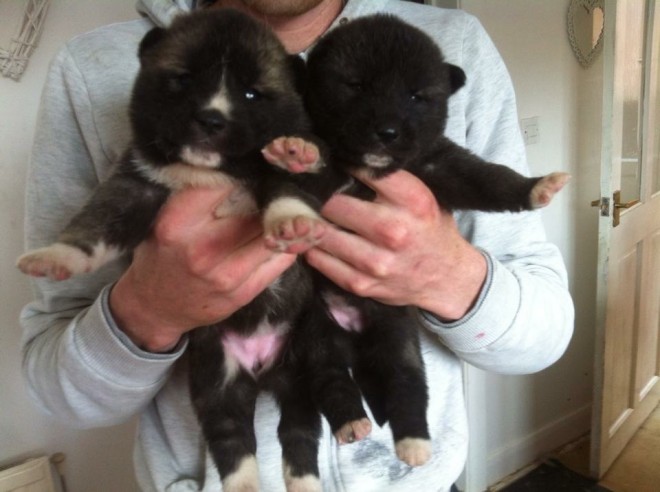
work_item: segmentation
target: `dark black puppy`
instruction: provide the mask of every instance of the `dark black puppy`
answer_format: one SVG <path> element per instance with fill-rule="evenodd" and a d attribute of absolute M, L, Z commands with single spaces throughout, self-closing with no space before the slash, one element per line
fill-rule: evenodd
<path fill-rule="evenodd" d="M 568 174 L 555 173 L 543 178 L 527 178 L 502 165 L 487 163 L 451 141 L 443 135 L 446 123 L 449 97 L 464 85 L 466 77 L 462 69 L 445 62 L 442 53 L 432 39 L 420 30 L 393 16 L 377 15 L 355 20 L 330 32 L 311 52 L 307 65 L 308 80 L 305 102 L 313 122 L 315 132 L 331 147 L 332 163 L 346 171 L 367 171 L 378 178 L 399 169 L 405 169 L 421 178 L 431 189 L 440 205 L 448 209 L 471 209 L 485 211 L 523 211 L 545 206 L 567 181 Z"/>
<path fill-rule="evenodd" d="M 345 172 L 341 187 L 350 182 L 347 173 L 360 172 L 382 177 L 398 169 L 405 169 L 419 177 L 433 192 L 439 204 L 449 210 L 460 209 L 515 212 L 545 206 L 569 178 L 558 172 L 542 178 L 527 178 L 504 166 L 485 162 L 443 136 L 447 115 L 449 97 L 463 86 L 466 76 L 459 67 L 446 63 L 440 50 L 428 35 L 392 16 L 377 15 L 354 20 L 331 31 L 314 48 L 308 58 L 305 102 L 313 122 L 315 132 L 330 147 L 330 167 Z M 315 399 L 339 436 L 362 431 L 366 424 L 354 416 L 360 412 L 355 406 L 340 413 L 335 410 L 340 395 L 328 389 L 326 382 L 331 361 L 344 360 L 349 364 L 378 423 L 390 422 L 398 456 L 410 465 L 422 465 L 430 456 L 429 435 L 426 420 L 427 390 L 415 319 L 403 308 L 387 306 L 348 294 L 326 280 L 321 280 L 326 309 L 343 329 L 328 327 L 333 336 L 325 342 L 327 363 L 317 357 L 318 364 L 310 368 Z M 368 190 L 347 190 L 356 196 L 369 197 Z M 325 170 L 317 178 L 324 180 Z"/>
<path fill-rule="evenodd" d="M 158 211 L 172 191 L 188 186 L 238 185 L 239 193 L 216 213 L 222 215 L 262 211 L 266 236 L 274 248 L 304 246 L 315 241 L 315 200 L 301 192 L 294 182 L 309 176 L 292 175 L 279 168 L 280 160 L 295 168 L 296 159 L 311 160 L 301 138 L 312 139 L 301 96 L 296 91 L 295 62 L 267 27 L 234 10 L 200 11 L 177 18 L 168 29 L 155 28 L 146 35 L 139 48 L 141 67 L 133 89 L 130 111 L 134 142 L 112 176 L 101 184 L 82 211 L 72 219 L 55 244 L 24 254 L 17 264 L 27 274 L 60 280 L 96 269 L 123 252 L 129 252 L 147 236 Z M 259 490 L 253 422 L 255 399 L 260 388 L 272 389 L 281 406 L 280 436 L 287 487 L 297 490 L 320 490 L 316 460 L 321 417 L 313 403 L 299 363 L 301 353 L 294 331 L 313 302 L 309 272 L 298 262 L 251 303 L 220 324 L 191 331 L 188 353 L 191 397 L 226 491 Z M 313 145 L 311 158 L 317 166 L 323 162 Z M 296 221 L 299 217 L 313 219 L 298 227 Z M 265 162 L 262 149 L 272 164 Z"/>

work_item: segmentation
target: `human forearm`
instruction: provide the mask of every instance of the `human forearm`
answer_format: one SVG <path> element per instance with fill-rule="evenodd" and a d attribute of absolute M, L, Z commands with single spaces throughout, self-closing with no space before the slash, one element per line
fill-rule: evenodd
<path fill-rule="evenodd" d="M 42 408 L 54 417 L 72 426 L 85 428 L 117 424 L 129 418 L 150 401 L 163 384 L 174 364 L 184 350 L 183 345 L 175 353 L 163 355 L 145 353 L 130 343 L 114 325 L 106 306 L 106 289 L 90 307 L 65 309 L 63 299 L 54 299 L 49 303 L 52 309 L 63 307 L 61 311 L 44 312 L 42 303 L 35 302 L 25 307 L 20 317 L 25 330 L 23 354 L 23 370 L 30 392 Z"/>
<path fill-rule="evenodd" d="M 557 247 L 546 241 L 539 213 L 507 214 L 481 214 L 468 213 L 458 217 L 459 227 L 483 252 L 488 262 L 488 276 L 475 306 L 461 319 L 452 323 L 443 322 L 433 315 L 423 312 L 422 317 L 433 332 L 439 335 L 446 345 L 468 362 L 484 369 L 504 373 L 525 373 L 538 371 L 553 363 L 563 352 L 571 337 L 573 326 L 573 305 L 567 287 L 566 270 Z"/>

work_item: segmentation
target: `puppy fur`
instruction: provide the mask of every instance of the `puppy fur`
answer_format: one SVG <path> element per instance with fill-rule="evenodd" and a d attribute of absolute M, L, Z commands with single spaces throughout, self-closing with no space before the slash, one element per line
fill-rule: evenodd
<path fill-rule="evenodd" d="M 299 142 L 314 141 L 298 87 L 301 61 L 289 56 L 269 29 L 237 11 L 221 9 L 194 12 L 176 18 L 168 29 L 155 28 L 143 38 L 139 50 L 141 67 L 133 88 L 130 111 L 134 142 L 109 179 L 100 185 L 84 208 L 70 222 L 53 245 L 24 254 L 17 263 L 24 273 L 60 280 L 91 271 L 120 254 L 133 250 L 149 233 L 159 209 L 173 191 L 190 186 L 237 186 L 234 200 L 223 204 L 216 215 L 261 211 L 266 232 L 274 246 L 300 244 L 307 248 L 316 238 L 314 228 L 319 202 L 296 186 L 296 180 L 309 178 L 290 174 L 278 165 L 281 159 L 290 165 L 304 149 L 295 146 Z M 308 355 L 295 333 L 313 304 L 310 272 L 299 261 L 249 304 L 219 324 L 192 330 L 187 353 L 191 397 L 212 456 L 221 474 L 225 491 L 259 490 L 253 420 L 257 392 L 263 388 L 273 391 L 281 407 L 280 436 L 288 489 L 304 491 L 319 490 L 317 453 L 321 417 L 309 393 L 301 360 Z M 313 156 L 314 166 L 323 166 L 318 141 Z M 302 217 L 306 227 L 290 232 L 295 219 Z M 285 136 L 290 146 L 284 149 L 272 143 Z"/>
<path fill-rule="evenodd" d="M 308 58 L 305 102 L 316 133 L 330 148 L 329 168 L 339 173 L 328 179 L 325 171 L 310 179 L 309 187 L 322 180 L 324 184 L 335 179 L 336 188 L 363 198 L 373 198 L 373 192 L 352 182 L 349 173 L 366 173 L 378 178 L 400 169 L 405 169 L 417 176 L 430 188 L 439 204 L 449 210 L 462 209 L 517 212 L 547 205 L 568 179 L 568 174 L 556 173 L 543 177 L 527 178 L 504 166 L 486 162 L 443 136 L 447 117 L 449 97 L 464 85 L 466 77 L 462 69 L 445 62 L 441 52 L 432 39 L 420 30 L 393 16 L 375 15 L 354 20 L 329 32 L 313 49 Z M 412 466 L 421 465 L 431 457 L 426 413 L 428 394 L 415 319 L 405 307 L 386 306 L 345 292 L 328 280 L 318 276 L 315 287 L 323 292 L 325 315 L 331 318 L 331 322 L 315 320 L 310 325 L 326 327 L 317 336 L 317 343 L 326 346 L 325 359 L 317 356 L 317 363 L 310 371 L 314 397 L 336 433 L 340 436 L 362 426 L 354 400 L 348 399 L 340 406 L 341 393 L 334 393 L 327 381 L 345 377 L 338 360 L 351 367 L 353 375 L 379 424 L 389 421 L 399 458 Z M 311 316 L 323 316 L 314 309 Z"/>

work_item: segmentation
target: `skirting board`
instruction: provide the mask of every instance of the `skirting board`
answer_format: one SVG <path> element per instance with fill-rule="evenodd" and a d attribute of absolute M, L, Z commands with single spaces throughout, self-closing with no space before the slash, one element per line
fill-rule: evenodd
<path fill-rule="evenodd" d="M 486 478 L 488 484 L 492 484 L 560 448 L 569 442 L 575 440 L 590 429 L 592 404 L 588 404 L 552 422 L 523 438 L 500 448 L 488 455 L 486 466 Z"/>
<path fill-rule="evenodd" d="M 48 457 L 39 457 L 0 471 L 0 492 L 61 492 L 62 490 L 60 478 L 57 474 L 51 461 Z"/>

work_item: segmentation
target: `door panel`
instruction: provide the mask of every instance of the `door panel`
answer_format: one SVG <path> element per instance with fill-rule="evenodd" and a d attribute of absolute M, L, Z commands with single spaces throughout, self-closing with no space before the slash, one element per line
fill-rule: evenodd
<path fill-rule="evenodd" d="M 601 478 L 660 400 L 660 194 L 658 190 L 658 89 L 658 63 L 660 59 L 660 8 L 657 0 L 606 0 L 603 88 L 603 141 L 601 161 L 601 216 L 599 220 L 598 315 L 591 467 L 592 475 Z M 623 203 L 639 197 L 639 203 L 630 203 L 622 210 L 619 225 L 612 220 L 616 193 L 620 189 Z"/>

